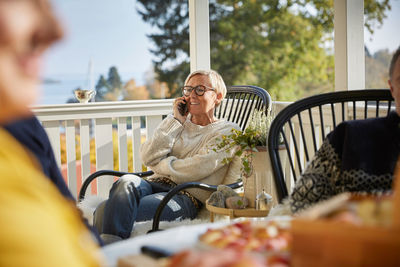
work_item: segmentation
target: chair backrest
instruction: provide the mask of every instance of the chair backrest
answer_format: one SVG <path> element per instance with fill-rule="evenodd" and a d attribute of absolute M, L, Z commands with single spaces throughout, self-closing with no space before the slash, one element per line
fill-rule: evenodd
<path fill-rule="evenodd" d="M 303 171 L 306 164 L 311 159 L 322 143 L 327 134 L 331 131 L 342 121 L 375 117 L 385 117 L 390 111 L 395 109 L 394 101 L 389 89 L 368 89 L 364 90 L 341 91 L 316 95 L 299 100 L 291 104 L 285 108 L 276 116 L 271 125 L 268 140 L 268 148 L 278 197 L 280 202 L 286 197 Z M 282 147 L 287 150 L 282 152 Z"/>
<path fill-rule="evenodd" d="M 224 100 L 215 110 L 215 116 L 218 118 L 224 118 L 231 122 L 237 123 L 243 131 L 245 129 L 248 123 L 250 116 L 256 108 L 258 110 L 264 110 L 267 116 L 271 108 L 272 103 L 271 98 L 268 92 L 262 88 L 254 86 L 231 86 L 227 88 L 227 92 L 226 96 Z"/>

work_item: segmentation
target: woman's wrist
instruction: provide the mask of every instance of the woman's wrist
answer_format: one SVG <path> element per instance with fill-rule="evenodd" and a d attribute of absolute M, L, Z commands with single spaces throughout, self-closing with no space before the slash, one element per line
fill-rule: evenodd
<path fill-rule="evenodd" d="M 173 118 L 178 121 L 182 126 L 183 124 L 183 122 L 181 120 L 174 116 Z"/>

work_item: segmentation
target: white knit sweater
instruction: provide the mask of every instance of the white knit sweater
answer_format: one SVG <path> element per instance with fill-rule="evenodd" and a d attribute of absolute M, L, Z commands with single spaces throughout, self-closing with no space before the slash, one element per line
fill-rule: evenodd
<path fill-rule="evenodd" d="M 167 177 L 177 184 L 196 181 L 214 185 L 234 183 L 240 178 L 240 160 L 236 158 L 232 163 L 225 165 L 221 163 L 224 158 L 233 156 L 236 151 L 226 152 L 214 152 L 212 149 L 222 135 L 230 135 L 232 128 L 240 129 L 238 125 L 224 120 L 220 120 L 205 126 L 196 125 L 191 122 L 189 116 L 183 125 L 171 115 L 168 115 L 157 128 L 153 137 L 147 140 L 141 147 L 141 156 L 144 164 L 150 168 L 155 174 L 149 178 L 163 177 Z M 204 203 L 211 193 L 200 189 L 189 189 L 188 191 L 195 197 Z"/>

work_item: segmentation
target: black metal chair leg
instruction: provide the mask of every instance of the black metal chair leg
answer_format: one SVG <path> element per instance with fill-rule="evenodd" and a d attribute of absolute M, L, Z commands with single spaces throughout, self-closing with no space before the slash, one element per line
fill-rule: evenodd
<path fill-rule="evenodd" d="M 91 182 L 100 176 L 107 175 L 115 176 L 120 177 L 126 174 L 131 174 L 136 175 L 140 177 L 144 177 L 152 175 L 154 173 L 151 171 L 142 172 L 138 173 L 134 173 L 122 172 L 111 170 L 101 170 L 93 173 L 84 181 L 80 190 L 78 200 L 81 201 L 85 198 L 86 191 Z"/>
<path fill-rule="evenodd" d="M 159 205 L 153 218 L 153 223 L 152 228 L 148 233 L 159 231 L 159 226 L 161 214 L 164 209 L 164 208 L 173 196 L 174 196 L 181 191 L 185 189 L 192 188 L 198 188 L 209 191 L 216 191 L 218 187 L 214 185 L 210 185 L 202 183 L 194 182 L 189 182 L 191 183 L 186 183 L 178 185 L 168 192 L 168 193 L 163 199 Z M 234 189 L 239 188 L 243 186 L 243 182 L 239 182 L 237 183 L 226 185 Z"/>

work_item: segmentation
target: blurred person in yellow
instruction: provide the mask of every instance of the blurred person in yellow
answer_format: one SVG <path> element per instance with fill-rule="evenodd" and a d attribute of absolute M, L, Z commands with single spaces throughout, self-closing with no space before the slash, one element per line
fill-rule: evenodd
<path fill-rule="evenodd" d="M 66 200 L 51 181 L 45 177 L 36 158 L 1 126 L 16 120 L 32 115 L 28 105 L 34 104 L 38 93 L 37 87 L 39 80 L 41 57 L 47 47 L 62 36 L 62 29 L 53 14 L 47 0 L 0 0 L 0 191 L 0 266 L 36 266 L 40 267 L 53 266 L 100 266 L 101 258 L 100 250 L 94 241 L 90 233 L 82 222 L 79 214 L 74 204 Z"/>

